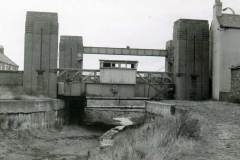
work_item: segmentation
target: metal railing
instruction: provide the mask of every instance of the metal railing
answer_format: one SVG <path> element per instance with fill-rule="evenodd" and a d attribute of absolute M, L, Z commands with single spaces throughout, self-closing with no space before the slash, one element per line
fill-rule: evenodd
<path fill-rule="evenodd" d="M 54 69 L 50 71 L 57 73 L 58 81 L 61 82 L 91 82 L 100 83 L 100 70 L 79 69 L 66 68 L 62 68 L 58 69 Z M 174 83 L 172 81 L 173 76 L 172 73 L 162 72 L 155 72 L 141 71 L 137 71 L 136 78 L 137 83 L 143 83 L 162 84 L 170 84 Z"/>

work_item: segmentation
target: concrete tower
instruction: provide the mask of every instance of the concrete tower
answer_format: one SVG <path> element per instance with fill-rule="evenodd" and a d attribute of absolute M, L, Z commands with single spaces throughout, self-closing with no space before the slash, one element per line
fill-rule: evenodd
<path fill-rule="evenodd" d="M 165 62 L 165 71 L 169 73 L 173 73 L 174 71 L 173 72 L 174 68 L 174 51 L 173 42 L 174 41 L 171 40 L 167 41 L 166 46 L 167 54 Z"/>
<path fill-rule="evenodd" d="M 176 99 L 185 100 L 200 100 L 209 98 L 209 26 L 207 20 L 199 20 L 181 19 L 176 21 L 174 25 L 174 34 L 173 38 L 174 52 L 174 69 L 176 89 L 175 96 Z"/>
<path fill-rule="evenodd" d="M 60 50 L 59 67 L 62 68 L 73 68 L 82 69 L 83 50 L 83 44 L 82 37 L 80 36 L 61 36 L 60 41 Z"/>
<path fill-rule="evenodd" d="M 57 67 L 58 39 L 58 17 L 57 13 L 35 12 L 27 12 L 26 22 L 25 27 L 25 37 L 24 60 L 24 79 L 23 83 L 25 92 L 31 95 L 43 95 L 51 97 L 56 97 L 57 88 L 57 80 L 56 73 L 50 72 L 50 69 L 58 68 Z"/>

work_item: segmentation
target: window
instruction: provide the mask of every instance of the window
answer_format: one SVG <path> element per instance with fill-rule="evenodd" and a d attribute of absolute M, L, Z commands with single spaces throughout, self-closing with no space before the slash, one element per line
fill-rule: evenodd
<path fill-rule="evenodd" d="M 103 67 L 106 68 L 110 68 L 111 67 L 111 63 L 105 63 L 107 62 L 103 63 Z"/>
<path fill-rule="evenodd" d="M 131 64 L 127 64 L 127 68 L 130 69 L 131 68 Z"/>
<path fill-rule="evenodd" d="M 115 68 L 116 66 L 116 64 L 114 63 L 112 63 L 112 68 Z"/>
<path fill-rule="evenodd" d="M 126 64 L 120 64 L 120 68 L 126 68 Z"/>
<path fill-rule="evenodd" d="M 135 64 L 131 64 L 131 69 L 135 69 Z"/>

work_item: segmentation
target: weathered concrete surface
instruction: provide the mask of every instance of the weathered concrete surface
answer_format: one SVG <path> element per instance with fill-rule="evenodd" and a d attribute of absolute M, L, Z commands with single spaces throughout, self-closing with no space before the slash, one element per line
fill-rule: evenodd
<path fill-rule="evenodd" d="M 63 125 L 65 116 L 64 111 L 64 104 L 61 100 L 47 99 L 38 99 L 33 100 L 1 100 L 0 103 L 0 128 L 3 129 L 11 129 L 22 130 L 34 128 L 43 128 L 60 127 Z"/>
<path fill-rule="evenodd" d="M 168 117 L 174 115 L 176 111 L 176 109 L 175 105 L 166 103 L 156 102 L 147 101 L 145 107 L 146 113 L 151 114 L 157 115 L 161 115 L 165 117 Z"/>
<path fill-rule="evenodd" d="M 56 73 L 50 72 L 50 69 L 54 69 L 57 68 L 58 48 L 58 17 L 57 13 L 39 12 L 27 12 L 25 28 L 25 38 L 24 61 L 24 78 L 23 82 L 25 93 L 32 95 L 43 95 L 51 97 L 56 99 L 57 89 L 57 77 Z"/>
<path fill-rule="evenodd" d="M 85 121 L 89 123 L 103 123 L 111 125 L 119 125 L 115 120 L 114 122 L 113 118 L 120 117 L 129 117 L 137 119 L 142 119 L 145 115 L 145 100 L 147 100 L 143 98 L 127 99 L 117 99 L 113 97 L 107 97 L 103 98 L 99 97 L 88 97 L 87 100 L 87 105 L 85 108 Z"/>
<path fill-rule="evenodd" d="M 81 36 L 61 36 L 60 39 L 60 49 L 59 62 L 59 68 L 75 68 L 82 69 L 83 61 L 83 41 Z"/>
<path fill-rule="evenodd" d="M 135 85 L 136 83 L 136 79 L 137 69 L 121 68 L 101 68 L 100 71 L 100 83 L 113 84 L 125 84 L 127 85 L 131 84 Z"/>
<path fill-rule="evenodd" d="M 174 34 L 173 38 L 174 52 L 174 61 L 175 83 L 175 98 L 179 100 L 201 100 L 209 98 L 209 25 L 207 20 L 198 20 L 184 19 L 180 19 L 174 23 Z"/>
<path fill-rule="evenodd" d="M 131 84 L 109 84 L 91 83 L 87 83 L 86 86 L 86 92 L 87 96 L 104 97 L 113 97 L 128 98 L 135 97 L 135 85 Z M 116 91 L 117 93 L 114 92 Z"/>
<path fill-rule="evenodd" d="M 0 71 L 0 86 L 22 86 L 23 84 L 23 72 L 21 71 Z"/>
<path fill-rule="evenodd" d="M 146 98 L 141 98 L 125 99 L 120 99 L 112 97 L 87 97 L 87 107 L 123 107 L 124 109 L 124 105 L 126 107 L 144 107 L 145 105 L 145 100 L 149 100 Z"/>

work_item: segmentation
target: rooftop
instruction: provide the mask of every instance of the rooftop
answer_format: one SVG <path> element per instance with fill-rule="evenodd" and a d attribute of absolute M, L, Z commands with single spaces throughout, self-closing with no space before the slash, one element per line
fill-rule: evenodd
<path fill-rule="evenodd" d="M 123 63 L 138 63 L 138 61 L 124 60 L 105 60 L 101 59 L 98 61 L 105 62 L 110 62 Z"/>
<path fill-rule="evenodd" d="M 4 54 L 0 54 L 0 62 L 4 63 L 15 66 L 19 66 L 15 63 L 9 58 L 5 55 Z"/>

